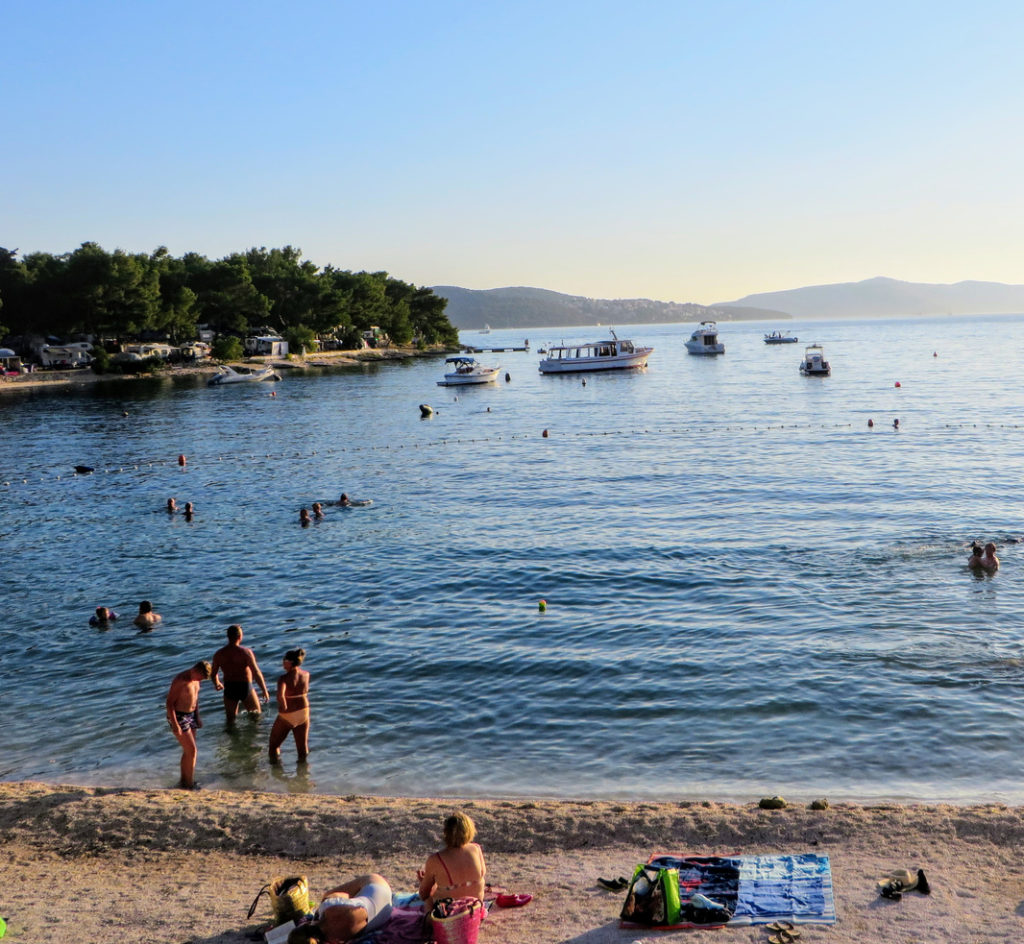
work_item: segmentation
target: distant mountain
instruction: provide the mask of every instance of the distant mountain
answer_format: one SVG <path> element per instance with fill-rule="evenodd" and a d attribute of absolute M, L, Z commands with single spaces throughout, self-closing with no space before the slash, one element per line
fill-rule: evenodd
<path fill-rule="evenodd" d="M 798 318 L 841 318 L 928 315 L 959 315 L 1024 313 L 1024 286 L 991 282 L 965 281 L 952 284 L 913 283 L 881 277 L 858 282 L 820 285 L 775 292 L 752 294 L 733 302 L 721 303 L 725 306 L 753 306 L 778 309 Z"/>
<path fill-rule="evenodd" d="M 511 287 L 486 290 L 471 290 L 453 286 L 432 286 L 433 293 L 448 299 L 446 314 L 450 322 L 459 329 L 506 328 L 529 328 L 594 325 L 599 323 L 612 326 L 629 324 L 695 322 L 706 320 L 726 321 L 748 319 L 784 319 L 789 316 L 777 311 L 767 311 L 747 306 L 722 306 L 708 307 L 693 303 L 664 302 L 647 299 L 598 299 L 567 295 L 548 290 L 526 287 Z"/>

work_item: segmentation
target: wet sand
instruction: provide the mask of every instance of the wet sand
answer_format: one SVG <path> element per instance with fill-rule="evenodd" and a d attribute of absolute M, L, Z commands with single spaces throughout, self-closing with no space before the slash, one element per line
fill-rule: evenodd
<path fill-rule="evenodd" d="M 769 932 L 759 927 L 669 933 L 618 929 L 617 915 L 624 895 L 600 890 L 594 879 L 623 875 L 654 852 L 755 854 L 813 852 L 831 856 L 838 924 L 802 926 L 801 942 L 906 944 L 1016 942 L 1024 939 L 1024 871 L 1018 851 L 1024 838 L 1024 811 L 1006 806 L 840 805 L 819 812 L 797 803 L 779 811 L 711 801 L 660 803 L 526 799 L 465 800 L 88 788 L 0 782 L 0 836 L 4 844 L 0 912 L 8 921 L 8 940 L 50 944 L 195 942 L 199 944 L 242 944 L 270 918 L 265 896 L 253 920 L 245 915 L 259 887 L 275 875 L 306 873 L 314 895 L 361 871 L 380 870 L 399 892 L 415 890 L 415 871 L 438 846 L 442 816 L 459 807 L 474 817 L 487 858 L 489 881 L 512 891 L 533 893 L 535 899 L 522 909 L 495 909 L 481 930 L 481 944 L 629 944 L 633 942 L 764 942 Z M 900 903 L 879 898 L 874 880 L 892 868 L 924 868 L 934 891 L 928 897 L 909 892 Z"/>

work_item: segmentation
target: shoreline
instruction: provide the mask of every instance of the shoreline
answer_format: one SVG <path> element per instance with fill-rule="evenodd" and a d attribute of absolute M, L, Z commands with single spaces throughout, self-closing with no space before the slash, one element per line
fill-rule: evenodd
<path fill-rule="evenodd" d="M 535 896 L 524 909 L 495 909 L 480 931 L 481 944 L 625 944 L 671 940 L 761 942 L 767 936 L 762 926 L 690 931 L 685 938 L 666 937 L 665 932 L 619 929 L 617 917 L 624 895 L 599 889 L 595 878 L 628 875 L 635 864 L 657 853 L 754 854 L 816 852 L 831 857 L 838 923 L 802 926 L 802 942 L 1010 942 L 1024 938 L 1024 879 L 1016 853 L 1024 837 L 1024 808 L 995 805 L 977 806 L 841 803 L 822 811 L 795 804 L 779 810 L 705 800 L 678 802 L 398 798 L 60 786 L 28 781 L 0 783 L 0 833 L 5 845 L 5 885 L 0 904 L 13 940 L 44 940 L 56 944 L 96 940 L 240 944 L 270 916 L 266 900 L 251 921 L 245 916 L 257 890 L 275 874 L 306 873 L 313 896 L 359 871 L 381 871 L 399 893 L 413 890 L 415 871 L 440 843 L 441 820 L 453 808 L 465 809 L 476 821 L 492 884 Z M 894 868 L 924 868 L 934 891 L 928 896 L 909 893 L 899 902 L 879 898 L 874 880 Z M 53 908 L 54 888 L 75 907 Z"/>
<path fill-rule="evenodd" d="M 198 375 L 214 375 L 218 362 L 209 361 L 200 364 L 167 366 L 153 373 L 111 373 L 98 374 L 87 368 L 72 370 L 42 370 L 0 379 L 0 393 L 44 389 L 75 389 L 107 381 L 125 381 L 148 380 Z M 418 357 L 436 357 L 449 353 L 446 349 L 426 350 L 403 346 L 390 348 L 334 351 L 292 356 L 288 361 L 269 357 L 249 357 L 239 361 L 225 362 L 245 365 L 268 364 L 279 370 L 300 372 L 309 369 L 326 369 L 358 366 L 359 364 L 399 360 Z"/>

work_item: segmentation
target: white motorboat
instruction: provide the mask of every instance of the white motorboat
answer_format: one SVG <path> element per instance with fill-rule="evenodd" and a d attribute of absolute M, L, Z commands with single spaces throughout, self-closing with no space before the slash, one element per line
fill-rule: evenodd
<path fill-rule="evenodd" d="M 783 334 L 777 331 L 764 334 L 764 343 L 771 345 L 794 343 L 798 342 L 799 338 L 788 334 Z"/>
<path fill-rule="evenodd" d="M 829 362 L 825 359 L 821 345 L 813 344 L 806 347 L 804 357 L 800 364 L 799 370 L 802 374 L 810 376 L 829 376 L 831 371 Z"/>
<path fill-rule="evenodd" d="M 644 368 L 652 351 L 653 347 L 637 347 L 631 340 L 621 339 L 611 329 L 611 340 L 569 345 L 549 346 L 546 358 L 540 361 L 539 370 L 543 373 L 585 372 L 618 369 Z"/>
<path fill-rule="evenodd" d="M 485 334 L 490 334 L 491 332 L 491 328 L 489 324 L 485 324 L 484 328 L 482 329 L 480 333 Z"/>
<path fill-rule="evenodd" d="M 703 355 L 725 354 L 725 345 L 718 340 L 718 330 L 715 321 L 704 321 L 691 335 L 689 340 L 685 342 L 688 352 L 692 354 Z"/>
<path fill-rule="evenodd" d="M 480 364 L 472 357 L 460 356 L 454 356 L 446 359 L 446 365 L 452 365 L 452 369 L 445 373 L 443 380 L 437 381 L 438 385 L 446 386 L 490 383 L 496 381 L 501 368 L 497 366 L 491 367 Z"/>
<path fill-rule="evenodd" d="M 208 386 L 218 386 L 227 384 L 257 382 L 268 380 L 277 381 L 282 378 L 269 365 L 259 368 L 252 368 L 241 366 L 232 367 L 220 364 L 217 368 L 218 373 L 208 382 Z"/>

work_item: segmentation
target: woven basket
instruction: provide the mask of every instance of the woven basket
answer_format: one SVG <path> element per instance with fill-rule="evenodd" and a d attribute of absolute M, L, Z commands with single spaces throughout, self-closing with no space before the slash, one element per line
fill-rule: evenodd
<path fill-rule="evenodd" d="M 484 916 L 485 910 L 482 902 L 476 898 L 462 898 L 458 899 L 443 899 L 437 902 L 431 912 L 431 925 L 434 944 L 477 944 L 480 924 Z"/>

